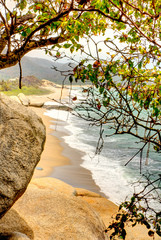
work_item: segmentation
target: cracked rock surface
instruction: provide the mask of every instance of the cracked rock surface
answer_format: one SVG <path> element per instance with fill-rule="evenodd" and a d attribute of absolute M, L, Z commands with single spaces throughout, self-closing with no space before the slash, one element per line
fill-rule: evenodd
<path fill-rule="evenodd" d="M 28 184 L 30 181 L 34 171 L 35 166 L 36 166 L 40 159 L 41 154 L 43 150 L 45 139 L 45 127 L 42 122 L 41 118 L 38 117 L 35 113 L 18 103 L 14 101 L 2 94 L 0 94 L 0 218 L 7 212 L 18 198 L 23 194 L 26 189 Z"/>

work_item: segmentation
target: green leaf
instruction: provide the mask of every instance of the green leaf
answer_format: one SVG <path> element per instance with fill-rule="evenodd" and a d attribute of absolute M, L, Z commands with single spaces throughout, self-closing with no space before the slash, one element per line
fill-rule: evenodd
<path fill-rule="evenodd" d="M 133 63 L 130 59 L 128 62 L 131 69 L 132 67 L 133 69 Z"/>
<path fill-rule="evenodd" d="M 6 15 L 7 20 L 9 21 L 10 19 L 10 14 L 8 12 Z"/>
<path fill-rule="evenodd" d="M 50 27 L 51 29 L 52 32 L 54 28 L 54 23 L 52 23 Z"/>
<path fill-rule="evenodd" d="M 74 37 L 78 42 L 79 40 L 79 35 L 75 35 Z"/>
<path fill-rule="evenodd" d="M 28 27 L 26 30 L 26 33 L 29 34 L 31 33 L 31 28 Z"/>
<path fill-rule="evenodd" d="M 28 34 L 24 31 L 20 34 L 24 37 L 28 36 L 26 35 Z"/>
<path fill-rule="evenodd" d="M 110 97 L 108 97 L 106 101 L 105 99 L 103 102 L 103 106 L 106 107 L 109 105 L 110 101 Z"/>
<path fill-rule="evenodd" d="M 74 46 L 73 46 L 70 48 L 70 52 L 73 53 L 74 51 Z"/>
<path fill-rule="evenodd" d="M 67 43 L 63 45 L 64 48 L 68 48 L 73 44 L 69 44 Z"/>
<path fill-rule="evenodd" d="M 20 31 L 25 28 L 23 27 L 25 26 L 21 26 L 17 29 Z"/>
<path fill-rule="evenodd" d="M 102 85 L 99 89 L 100 94 L 102 94 L 104 90 L 104 87 Z"/>
<path fill-rule="evenodd" d="M 140 61 L 138 65 L 138 69 L 141 69 L 142 67 L 142 61 Z"/>

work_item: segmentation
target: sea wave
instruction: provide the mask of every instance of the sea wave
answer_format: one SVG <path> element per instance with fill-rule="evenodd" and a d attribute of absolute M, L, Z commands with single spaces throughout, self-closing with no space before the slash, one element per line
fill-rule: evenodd
<path fill-rule="evenodd" d="M 129 164 L 129 165 L 125 167 L 125 163 L 130 159 L 137 150 L 138 146 L 134 139 L 127 136 L 114 136 L 106 138 L 104 143 L 104 147 L 102 151 L 99 155 L 95 155 L 95 153 L 99 135 L 99 130 L 96 126 L 92 127 L 86 122 L 82 119 L 75 116 L 66 111 L 51 109 L 53 110 L 48 110 L 45 114 L 55 119 L 55 121 L 61 122 L 62 121 L 67 124 L 63 125 L 68 133 L 66 136 L 63 136 L 65 142 L 71 147 L 80 150 L 84 153 L 83 160 L 81 166 L 91 171 L 92 177 L 101 190 L 109 199 L 119 205 L 127 196 L 131 196 L 134 191 L 132 183 L 137 181 L 140 175 L 140 160 L 139 156 L 135 157 Z M 154 156 L 155 162 L 153 159 L 153 154 L 148 162 L 148 166 L 143 165 L 144 171 L 150 170 L 151 172 L 156 171 L 161 173 L 160 160 L 158 156 Z M 62 130 L 61 124 L 57 124 L 57 130 Z M 78 95 L 78 90 L 72 93 L 74 97 L 74 95 Z M 143 163 L 144 165 L 146 161 L 146 159 L 144 156 Z M 105 132 L 109 130 L 106 128 Z"/>

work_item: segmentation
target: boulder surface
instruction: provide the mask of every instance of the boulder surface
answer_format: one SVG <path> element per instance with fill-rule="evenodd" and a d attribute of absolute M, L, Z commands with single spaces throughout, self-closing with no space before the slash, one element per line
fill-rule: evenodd
<path fill-rule="evenodd" d="M 26 191 L 23 195 L 14 205 L 0 221 L 0 231 L 2 235 L 6 236 L 10 236 L 14 232 L 18 232 L 26 235 L 29 239 L 42 240 L 103 240 L 107 239 L 104 232 L 105 226 L 99 215 L 89 204 L 82 200 L 77 198 L 75 189 L 67 184 L 62 182 L 59 180 L 51 178 L 42 178 L 40 179 L 33 179 L 29 185 Z M 14 220 L 17 212 L 16 223 Z M 7 238 L 10 240 L 13 238 Z"/>
<path fill-rule="evenodd" d="M 19 93 L 18 96 L 19 99 L 22 105 L 27 106 L 31 105 L 30 104 L 30 100 L 29 102 L 28 96 L 27 98 L 23 93 Z"/>
<path fill-rule="evenodd" d="M 11 208 L 15 201 L 23 194 L 26 189 L 28 184 L 30 181 L 34 171 L 35 166 L 36 166 L 40 159 L 41 153 L 43 150 L 45 139 L 45 127 L 42 122 L 41 118 L 37 116 L 34 112 L 28 109 L 15 101 L 14 101 L 2 94 L 0 94 L 0 218 L 5 214 L 7 210 Z"/>

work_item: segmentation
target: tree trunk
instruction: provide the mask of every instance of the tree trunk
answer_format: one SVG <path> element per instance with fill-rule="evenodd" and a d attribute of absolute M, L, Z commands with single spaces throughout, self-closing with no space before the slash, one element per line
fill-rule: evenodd
<path fill-rule="evenodd" d="M 19 69 L 20 73 L 19 78 L 19 89 L 23 88 L 22 87 L 22 71 L 21 60 L 19 60 Z"/>

